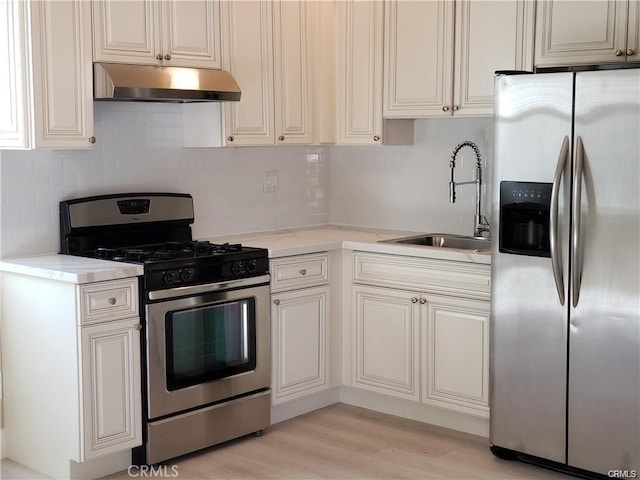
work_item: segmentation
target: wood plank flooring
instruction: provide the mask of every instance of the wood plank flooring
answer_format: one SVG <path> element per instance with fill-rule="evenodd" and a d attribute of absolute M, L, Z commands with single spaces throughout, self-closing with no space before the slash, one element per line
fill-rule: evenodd
<path fill-rule="evenodd" d="M 270 427 L 261 437 L 248 437 L 188 455 L 166 463 L 166 479 L 173 475 L 179 480 L 230 479 L 244 480 L 265 479 L 410 479 L 418 480 L 439 479 L 465 480 L 478 479 L 496 480 L 571 479 L 569 476 L 522 463 L 496 459 L 489 450 L 487 439 L 438 428 L 421 423 L 342 404 L 337 404 Z M 107 480 L 132 480 L 126 470 L 103 478 Z"/>

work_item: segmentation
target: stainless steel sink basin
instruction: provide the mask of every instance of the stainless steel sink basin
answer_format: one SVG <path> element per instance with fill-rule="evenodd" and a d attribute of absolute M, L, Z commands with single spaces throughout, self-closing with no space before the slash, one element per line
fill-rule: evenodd
<path fill-rule="evenodd" d="M 444 248 L 471 250 L 489 250 L 491 247 L 491 240 L 486 238 L 447 234 L 423 234 L 407 237 L 400 238 L 381 241 L 380 243 L 387 243 L 417 245 Z"/>

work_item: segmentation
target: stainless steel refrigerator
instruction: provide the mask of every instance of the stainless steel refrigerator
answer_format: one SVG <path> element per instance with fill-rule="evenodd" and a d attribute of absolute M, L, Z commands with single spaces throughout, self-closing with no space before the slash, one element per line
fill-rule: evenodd
<path fill-rule="evenodd" d="M 606 477 L 640 478 L 640 69 L 497 76 L 496 81 L 495 128 L 492 207 L 493 234 L 491 331 L 490 442 L 495 455 L 542 462 L 579 473 L 595 472 Z"/>

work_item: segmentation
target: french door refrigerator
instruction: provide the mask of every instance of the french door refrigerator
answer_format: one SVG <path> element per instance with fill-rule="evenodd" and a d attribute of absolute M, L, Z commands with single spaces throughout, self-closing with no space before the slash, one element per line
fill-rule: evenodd
<path fill-rule="evenodd" d="M 492 269 L 490 418 L 490 449 L 499 456 L 538 462 L 587 476 L 640 478 L 640 69 L 616 70 L 496 76 L 495 131 L 495 161 L 493 172 L 492 217 L 494 223 Z"/>

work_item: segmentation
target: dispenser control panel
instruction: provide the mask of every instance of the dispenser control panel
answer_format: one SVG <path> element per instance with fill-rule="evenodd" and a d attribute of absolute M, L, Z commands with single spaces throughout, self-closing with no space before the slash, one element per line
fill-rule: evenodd
<path fill-rule="evenodd" d="M 502 181 L 500 185 L 500 215 L 499 238 L 499 251 L 505 253 L 534 256 L 550 257 L 549 224 L 552 183 Z"/>

